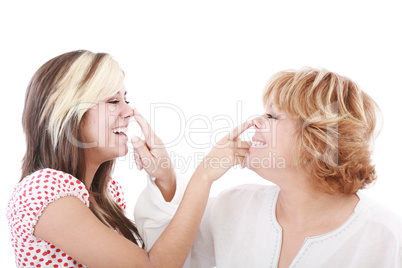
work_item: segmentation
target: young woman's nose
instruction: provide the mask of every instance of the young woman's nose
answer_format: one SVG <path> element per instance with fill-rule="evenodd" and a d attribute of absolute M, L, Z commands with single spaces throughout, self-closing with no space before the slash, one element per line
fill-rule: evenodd
<path fill-rule="evenodd" d="M 121 113 L 121 118 L 122 116 L 125 120 L 126 118 L 128 119 L 134 116 L 134 109 L 129 106 L 129 104 L 125 103 L 124 108 Z"/>

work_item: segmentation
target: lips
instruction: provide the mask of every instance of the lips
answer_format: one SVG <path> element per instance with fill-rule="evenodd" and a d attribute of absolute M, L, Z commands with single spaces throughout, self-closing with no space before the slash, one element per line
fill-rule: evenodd
<path fill-rule="evenodd" d="M 127 136 L 128 129 L 127 126 L 123 126 L 121 127 L 117 127 L 112 129 L 112 133 L 113 133 L 121 137 L 125 137 L 123 138 L 128 139 Z"/>

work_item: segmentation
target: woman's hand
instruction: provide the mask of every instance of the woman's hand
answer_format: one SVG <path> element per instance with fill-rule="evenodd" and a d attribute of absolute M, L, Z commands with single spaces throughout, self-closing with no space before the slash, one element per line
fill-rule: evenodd
<path fill-rule="evenodd" d="M 238 164 L 243 164 L 244 160 L 248 153 L 252 142 L 243 141 L 239 140 L 239 136 L 247 129 L 252 126 L 251 122 L 245 122 L 236 128 L 231 132 L 219 141 L 217 143 L 210 152 L 203 160 L 197 168 L 195 172 L 199 172 L 203 173 L 208 179 L 214 181 L 218 179 L 232 167 Z"/>
<path fill-rule="evenodd" d="M 154 132 L 148 123 L 136 109 L 134 109 L 134 117 L 143 131 L 146 140 L 141 140 L 139 137 L 135 136 L 131 139 L 134 149 L 134 158 L 137 166 L 140 170 L 144 169 L 149 175 L 156 178 L 156 184 L 160 189 L 166 201 L 170 201 L 174 197 L 176 186 L 176 178 L 171 160 L 165 147 L 162 141 Z"/>

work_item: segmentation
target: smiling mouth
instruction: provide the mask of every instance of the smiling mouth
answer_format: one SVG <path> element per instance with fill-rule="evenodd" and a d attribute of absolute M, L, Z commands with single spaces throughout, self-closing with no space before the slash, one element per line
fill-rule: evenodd
<path fill-rule="evenodd" d="M 114 129 L 113 128 L 112 132 L 117 135 L 127 137 L 128 128 L 126 127 L 119 127 Z"/>
<path fill-rule="evenodd" d="M 258 141 L 252 141 L 252 147 L 259 148 L 261 148 L 266 147 L 266 143 Z"/>

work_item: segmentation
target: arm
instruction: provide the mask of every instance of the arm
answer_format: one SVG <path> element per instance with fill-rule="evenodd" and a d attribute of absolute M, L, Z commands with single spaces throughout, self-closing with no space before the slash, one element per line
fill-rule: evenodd
<path fill-rule="evenodd" d="M 176 176 L 173 171 L 172 173 L 166 174 L 166 176 L 161 176 L 163 177 L 156 178 L 155 182 L 162 194 L 166 202 L 167 201 L 168 202 L 172 200 L 175 194 L 176 190 Z"/>
<path fill-rule="evenodd" d="M 250 145 L 229 139 L 230 135 L 222 139 L 222 144 L 229 144 L 223 148 L 215 147 L 199 166 L 193 175 L 188 185 L 182 201 L 172 221 L 148 253 L 101 223 L 79 199 L 74 197 L 64 197 L 48 205 L 40 217 L 34 229 L 34 235 L 49 242 L 60 248 L 78 261 L 90 267 L 178 267 L 182 266 L 193 244 L 208 198 L 210 188 L 213 182 L 224 174 L 230 167 L 243 161 Z M 226 166 L 214 167 L 210 165 L 209 159 L 226 157 L 231 160 L 231 164 Z M 242 128 L 243 132 L 248 125 L 244 124 Z M 235 129 L 234 133 L 240 131 Z"/>
<path fill-rule="evenodd" d="M 135 205 L 134 214 L 135 224 L 145 244 L 145 250 L 149 251 L 156 241 L 166 228 L 176 213 L 184 194 L 188 181 L 180 176 L 176 177 L 176 193 L 172 200 L 168 202 L 164 199 L 160 190 L 151 176 L 148 176 L 146 188 L 141 192 Z"/>
<path fill-rule="evenodd" d="M 214 198 L 209 198 L 207 206 L 200 224 L 199 230 L 195 239 L 189 258 L 187 267 L 198 268 L 216 267 L 215 252 L 215 246 L 213 232 L 213 228 L 211 218 L 213 218 L 212 214 L 214 213 L 214 204 L 216 201 L 216 197 Z"/>
<path fill-rule="evenodd" d="M 165 264 L 169 263 L 174 264 L 179 258 L 181 260 L 178 266 L 182 267 L 188 255 L 193 243 L 206 206 L 209 194 L 210 188 L 212 184 L 212 180 L 197 170 L 192 177 L 188 185 L 182 201 L 175 215 L 169 225 L 155 243 L 149 252 L 150 259 L 158 262 L 161 267 Z M 166 250 L 166 247 L 171 247 L 171 253 L 165 255 L 160 262 L 156 261 Z M 173 244 L 172 238 L 176 239 Z M 171 267 L 168 264 L 167 267 Z"/>
<path fill-rule="evenodd" d="M 195 239 L 209 196 L 209 191 L 213 181 L 221 177 L 232 166 L 243 163 L 245 157 L 248 152 L 250 146 L 250 142 L 244 142 L 237 140 L 241 133 L 245 131 L 251 125 L 248 123 L 244 123 L 218 142 L 207 156 L 203 160 L 197 168 L 192 176 L 188 185 L 182 201 L 178 209 L 176 214 L 166 229 L 159 238 L 151 249 L 149 253 L 161 254 L 161 250 L 166 250 L 162 247 L 159 247 L 161 242 L 168 244 L 171 237 L 176 235 L 176 237 L 180 234 L 184 239 L 178 243 L 179 248 L 174 248 L 174 255 L 167 255 L 166 258 L 171 258 L 172 264 L 177 257 L 183 258 L 179 266 L 183 265 Z M 186 250 L 181 249 L 186 248 Z"/>
<path fill-rule="evenodd" d="M 212 180 L 195 173 L 189 184 L 182 203 L 178 209 L 177 214 L 161 236 L 148 253 L 127 239 L 110 229 L 98 220 L 90 210 L 77 197 L 64 197 L 48 205 L 40 217 L 34 229 L 34 235 L 55 245 L 78 261 L 90 267 L 177 267 L 183 265 L 193 243 L 208 197 Z"/>

